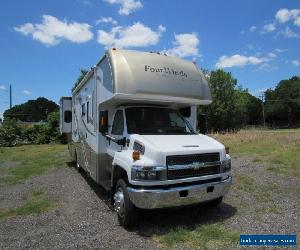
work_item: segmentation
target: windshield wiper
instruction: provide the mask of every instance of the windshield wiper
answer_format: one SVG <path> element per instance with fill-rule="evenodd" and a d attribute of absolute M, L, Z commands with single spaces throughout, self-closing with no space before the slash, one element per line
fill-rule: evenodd
<path fill-rule="evenodd" d="M 179 129 L 169 129 L 165 131 L 168 133 L 172 133 L 175 132 L 173 133 L 186 134 L 193 134 L 193 133 Z"/>

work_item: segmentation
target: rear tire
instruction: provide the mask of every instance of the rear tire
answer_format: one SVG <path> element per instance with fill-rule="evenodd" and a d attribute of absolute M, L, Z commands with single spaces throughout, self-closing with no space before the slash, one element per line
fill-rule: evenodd
<path fill-rule="evenodd" d="M 127 186 L 126 182 L 122 179 L 119 179 L 117 182 L 114 195 L 114 207 L 116 212 L 117 212 L 119 223 L 126 228 L 132 227 L 132 226 L 136 225 L 138 219 L 138 215 L 139 211 L 138 210 L 131 201 L 127 190 Z"/>

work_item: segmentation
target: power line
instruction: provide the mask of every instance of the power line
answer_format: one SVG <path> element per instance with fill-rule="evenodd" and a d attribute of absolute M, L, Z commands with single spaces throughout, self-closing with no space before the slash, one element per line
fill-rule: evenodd
<path fill-rule="evenodd" d="M 280 102 L 295 101 L 300 101 L 300 99 L 276 99 L 278 100 L 275 99 L 271 100 L 273 99 L 269 100 L 265 100 L 266 102 L 271 101 L 277 102 L 276 101 Z"/>
<path fill-rule="evenodd" d="M 261 96 L 262 109 L 263 123 L 264 128 L 265 126 L 265 111 L 264 104 L 265 96 L 265 92 L 263 91 L 261 91 L 261 95 L 260 98 Z"/>
<path fill-rule="evenodd" d="M 10 103 L 10 110 L 12 107 L 12 86 L 10 83 L 9 87 L 9 91 Z"/>

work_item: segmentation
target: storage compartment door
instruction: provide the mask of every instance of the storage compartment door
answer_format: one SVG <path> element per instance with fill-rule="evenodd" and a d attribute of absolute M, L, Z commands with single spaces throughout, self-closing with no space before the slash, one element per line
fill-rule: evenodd
<path fill-rule="evenodd" d="M 72 98 L 70 97 L 62 97 L 60 101 L 60 132 L 63 133 L 71 133 L 72 131 Z"/>

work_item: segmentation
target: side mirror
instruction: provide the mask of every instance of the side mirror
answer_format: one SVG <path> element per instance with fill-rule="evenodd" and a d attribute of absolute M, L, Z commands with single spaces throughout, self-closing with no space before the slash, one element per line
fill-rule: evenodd
<path fill-rule="evenodd" d="M 99 116 L 99 132 L 102 132 L 100 133 L 104 134 L 108 133 L 108 111 L 100 111 Z"/>
<path fill-rule="evenodd" d="M 201 134 L 205 134 L 207 133 L 206 122 L 206 118 L 204 114 L 200 114 L 198 115 L 198 119 L 199 129 Z"/>
<path fill-rule="evenodd" d="M 117 140 L 117 142 L 116 143 L 121 146 L 125 146 L 126 144 L 126 137 L 122 137 L 124 138 Z"/>

